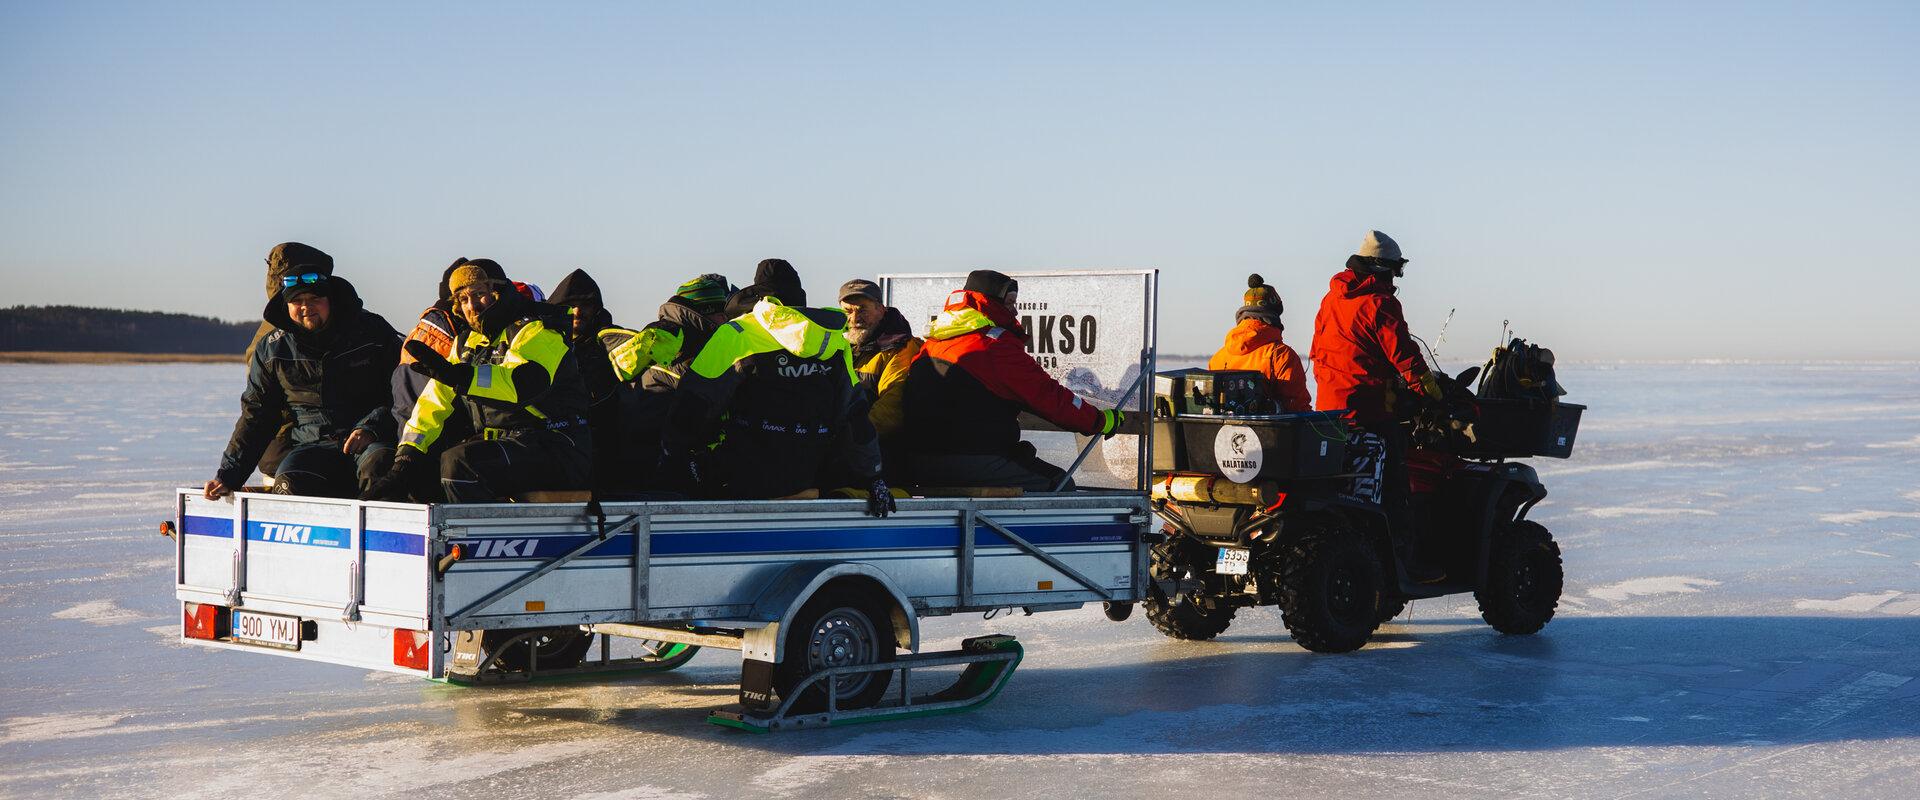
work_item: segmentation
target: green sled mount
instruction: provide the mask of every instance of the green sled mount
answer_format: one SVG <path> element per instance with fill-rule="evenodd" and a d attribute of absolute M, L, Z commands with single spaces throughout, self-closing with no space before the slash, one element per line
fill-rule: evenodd
<path fill-rule="evenodd" d="M 755 733 L 827 727 L 918 718 L 959 713 L 984 707 L 1000 693 L 1023 658 L 1023 649 L 1013 635 L 991 635 L 964 639 L 959 650 L 903 655 L 890 662 L 833 667 L 810 674 L 773 708 L 717 711 L 708 717 L 709 723 Z M 889 691 L 890 697 L 871 707 L 856 709 L 837 709 L 834 678 L 851 674 L 892 671 L 899 672 L 898 691 Z M 914 669 L 956 665 L 965 665 L 958 679 L 943 689 L 915 697 L 912 692 L 911 675 Z M 819 681 L 826 681 L 827 710 L 819 713 L 792 713 L 795 700 L 806 695 L 805 690 Z"/>

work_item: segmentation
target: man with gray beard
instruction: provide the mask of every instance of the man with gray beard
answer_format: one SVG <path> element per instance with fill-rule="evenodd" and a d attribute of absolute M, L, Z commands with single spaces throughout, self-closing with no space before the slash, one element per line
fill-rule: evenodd
<path fill-rule="evenodd" d="M 869 416 L 881 439 L 883 453 L 889 450 L 888 442 L 904 425 L 904 383 L 910 363 L 919 354 L 923 341 L 912 335 L 908 322 L 897 309 L 885 305 L 878 285 L 866 279 L 854 279 L 844 284 L 839 291 L 839 302 L 848 319 L 845 337 L 851 346 L 857 378 L 871 405 Z"/>

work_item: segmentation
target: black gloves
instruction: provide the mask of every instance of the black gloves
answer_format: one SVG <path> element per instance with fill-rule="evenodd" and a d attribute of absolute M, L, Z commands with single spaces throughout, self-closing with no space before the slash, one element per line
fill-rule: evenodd
<path fill-rule="evenodd" d="M 869 487 L 867 501 L 867 515 L 882 519 L 897 510 L 897 504 L 891 492 L 884 479 L 875 478 Z"/>
<path fill-rule="evenodd" d="M 1117 409 L 1101 409 L 1101 420 L 1100 427 L 1096 434 L 1105 439 L 1109 439 L 1117 433 L 1125 420 L 1124 411 Z"/>
<path fill-rule="evenodd" d="M 414 358 L 414 362 L 408 365 L 411 370 L 448 386 L 458 393 L 464 393 L 473 382 L 474 368 L 471 364 L 453 364 L 426 343 L 416 340 L 408 340 L 405 345 L 406 352 Z"/>
<path fill-rule="evenodd" d="M 411 446 L 401 446 L 391 465 L 383 475 L 373 481 L 363 490 L 358 499 L 363 500 L 381 500 L 404 501 L 408 498 L 411 475 L 425 459 L 420 456 L 420 451 Z"/>

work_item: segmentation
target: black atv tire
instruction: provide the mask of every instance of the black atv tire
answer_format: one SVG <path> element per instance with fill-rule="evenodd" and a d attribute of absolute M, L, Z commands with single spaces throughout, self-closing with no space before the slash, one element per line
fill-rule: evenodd
<path fill-rule="evenodd" d="M 576 629 L 555 628 L 543 630 L 502 650 L 494 660 L 494 667 L 507 672 L 527 672 L 534 666 L 533 651 L 538 650 L 538 669 L 543 670 L 577 667 L 581 664 L 593 644 L 594 634 Z M 485 631 L 481 646 L 491 653 L 506 641 L 524 632 L 524 629 L 498 629 Z"/>
<path fill-rule="evenodd" d="M 894 662 L 896 647 L 892 616 L 878 602 L 846 586 L 824 589 L 809 600 L 796 615 L 785 637 L 783 660 L 774 669 L 774 687 L 781 697 L 788 697 L 807 676 L 826 667 Z M 836 706 L 840 711 L 872 707 L 884 696 L 893 676 L 892 671 L 877 671 L 838 679 Z M 827 711 L 827 692 L 824 680 L 805 690 L 789 709 L 789 713 L 817 713 Z"/>
<path fill-rule="evenodd" d="M 1141 604 L 1147 619 L 1154 628 L 1170 638 L 1197 641 L 1211 640 L 1227 630 L 1236 615 L 1236 608 L 1229 606 L 1202 607 L 1192 592 L 1184 592 L 1170 599 L 1154 584 L 1150 584 L 1146 597 Z M 1162 579 L 1185 578 L 1190 569 L 1181 553 L 1181 540 L 1171 538 L 1152 547 L 1150 575 Z"/>
<path fill-rule="evenodd" d="M 1338 653 L 1354 651 L 1365 644 L 1380 622 L 1384 580 L 1378 557 L 1359 532 L 1341 528 L 1325 528 L 1302 535 L 1284 546 L 1279 584 L 1282 619 L 1297 644 L 1313 652 Z"/>
<path fill-rule="evenodd" d="M 1496 534 L 1492 543 L 1485 586 L 1475 594 L 1482 617 L 1494 629 L 1504 634 L 1523 635 L 1538 632 L 1553 616 L 1563 589 L 1564 576 L 1560 551 L 1546 527 L 1529 520 L 1522 520 L 1508 525 Z"/>

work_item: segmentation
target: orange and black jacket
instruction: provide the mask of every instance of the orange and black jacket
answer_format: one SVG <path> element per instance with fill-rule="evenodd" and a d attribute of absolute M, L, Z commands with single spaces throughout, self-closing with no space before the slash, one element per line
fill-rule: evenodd
<path fill-rule="evenodd" d="M 1009 308 L 981 293 L 963 290 L 950 294 L 945 310 L 935 318 L 921 352 L 911 365 L 905 385 L 907 448 L 919 453 L 1006 454 L 1013 451 L 1022 437 L 1017 416 L 1026 409 L 1066 430 L 1090 434 L 1098 432 L 1104 423 L 1102 410 L 1071 392 L 1042 369 L 1026 351 L 1027 335 Z"/>
<path fill-rule="evenodd" d="M 1312 402 L 1306 384 L 1306 374 L 1299 355 L 1282 340 L 1283 326 L 1267 320 L 1258 310 L 1242 309 L 1238 323 L 1227 334 L 1221 348 L 1213 355 L 1208 364 L 1209 370 L 1245 370 L 1258 372 L 1264 376 L 1266 393 L 1286 412 L 1312 411 Z"/>

